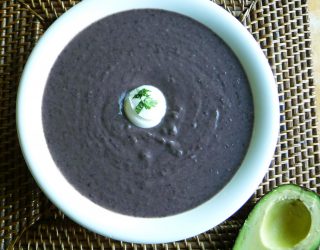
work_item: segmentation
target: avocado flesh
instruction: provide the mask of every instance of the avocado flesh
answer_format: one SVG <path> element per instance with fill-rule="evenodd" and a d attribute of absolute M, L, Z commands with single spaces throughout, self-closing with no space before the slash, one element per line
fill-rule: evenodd
<path fill-rule="evenodd" d="M 298 186 L 292 184 L 288 184 L 276 188 L 261 199 L 249 215 L 242 228 L 237 238 L 233 250 L 280 250 L 313 250 L 318 248 L 320 244 L 320 198 L 316 193 L 305 190 Z"/>

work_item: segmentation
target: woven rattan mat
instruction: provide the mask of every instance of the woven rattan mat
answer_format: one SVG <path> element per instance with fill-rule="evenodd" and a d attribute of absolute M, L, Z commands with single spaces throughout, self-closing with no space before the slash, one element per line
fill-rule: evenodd
<path fill-rule="evenodd" d="M 0 55 L 0 214 L 0 249 L 191 249 L 230 249 L 245 218 L 257 199 L 274 187 L 284 183 L 296 183 L 320 193 L 319 147 L 315 116 L 315 108 L 314 85 L 312 77 L 312 68 L 310 38 L 306 2 L 299 0 L 216 0 L 216 2 L 228 10 L 244 24 L 260 44 L 269 61 L 277 81 L 281 113 L 281 124 L 279 141 L 269 171 L 253 197 L 241 210 L 225 222 L 202 235 L 180 242 L 161 245 L 137 245 L 114 241 L 85 230 L 68 219 L 46 199 L 35 183 L 26 166 L 19 148 L 15 125 L 15 104 L 17 89 L 21 72 L 29 54 L 39 38 L 51 23 L 60 15 L 77 2 L 72 0 L 1 0 Z"/>

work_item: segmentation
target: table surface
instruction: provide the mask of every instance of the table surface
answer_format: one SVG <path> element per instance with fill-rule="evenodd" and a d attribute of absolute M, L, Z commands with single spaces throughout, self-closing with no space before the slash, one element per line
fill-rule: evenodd
<path fill-rule="evenodd" d="M 314 75 L 314 79 L 316 86 L 316 100 L 317 104 L 316 108 L 317 110 L 318 126 L 318 130 L 320 133 L 320 122 L 319 124 L 320 116 L 320 42 L 319 44 L 320 38 L 320 1 L 318 0 L 309 0 L 308 4 L 309 8 L 310 25 L 311 31 L 312 49 L 313 63 Z"/>

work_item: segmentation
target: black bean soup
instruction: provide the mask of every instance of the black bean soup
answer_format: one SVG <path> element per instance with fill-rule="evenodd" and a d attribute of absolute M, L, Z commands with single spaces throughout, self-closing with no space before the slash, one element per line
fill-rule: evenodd
<path fill-rule="evenodd" d="M 42 115 L 45 135 L 49 149 L 55 162 L 66 179 L 82 194 L 97 204 L 123 214 L 144 217 L 161 217 L 176 214 L 193 208 L 208 200 L 224 187 L 238 169 L 246 153 L 251 137 L 253 125 L 253 101 L 248 81 L 244 71 L 238 60 L 228 46 L 208 28 L 192 19 L 175 13 L 159 10 L 145 9 L 123 12 L 107 17 L 93 24 L 80 33 L 70 42 L 59 56 L 50 73 L 43 97 Z M 144 84 L 154 85 L 164 93 L 167 103 L 167 112 L 161 123 L 154 128 L 144 129 L 132 125 L 125 116 L 122 109 L 123 98 L 128 91 Z"/>

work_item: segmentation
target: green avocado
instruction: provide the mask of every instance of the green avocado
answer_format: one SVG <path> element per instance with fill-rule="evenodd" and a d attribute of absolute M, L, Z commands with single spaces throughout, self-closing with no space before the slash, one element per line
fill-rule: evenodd
<path fill-rule="evenodd" d="M 292 184 L 288 184 L 279 187 L 270 192 L 261 199 L 249 215 L 242 228 L 236 240 L 233 250 L 316 250 L 320 245 L 320 197 L 315 193 L 304 189 L 298 186 Z"/>

